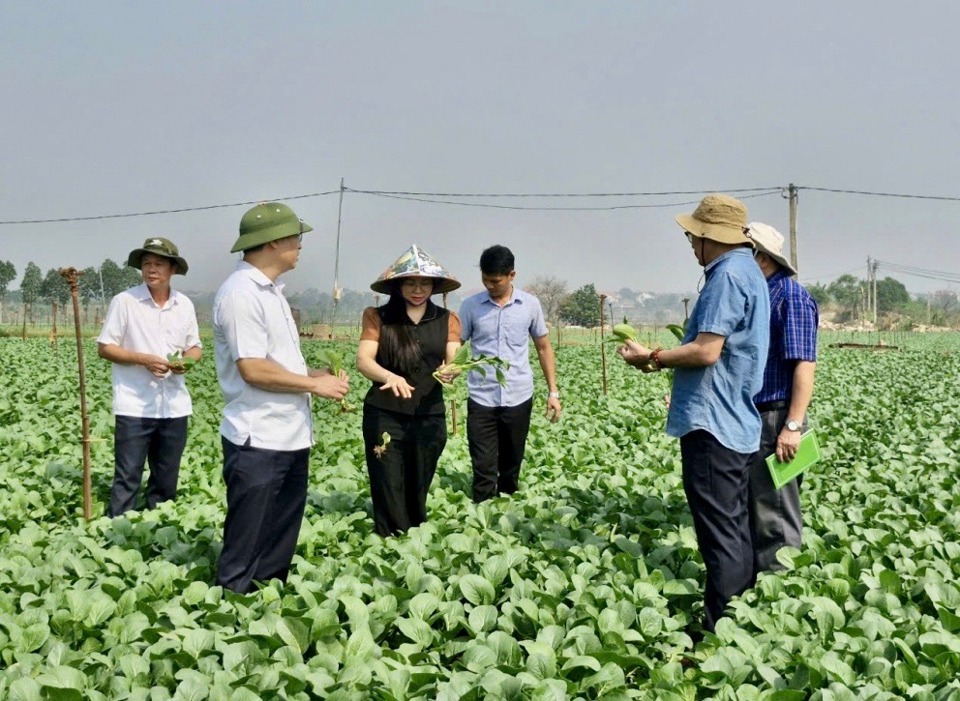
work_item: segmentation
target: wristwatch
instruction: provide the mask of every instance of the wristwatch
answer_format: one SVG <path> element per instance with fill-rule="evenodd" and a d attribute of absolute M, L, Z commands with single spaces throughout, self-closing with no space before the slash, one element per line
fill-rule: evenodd
<path fill-rule="evenodd" d="M 554 398 L 559 399 L 560 395 L 559 391 L 555 392 L 548 392 L 548 398 Z"/>
<path fill-rule="evenodd" d="M 785 425 L 785 428 L 789 431 L 793 432 L 797 432 L 801 431 L 801 424 L 796 421 L 792 420 L 788 420 Z"/>

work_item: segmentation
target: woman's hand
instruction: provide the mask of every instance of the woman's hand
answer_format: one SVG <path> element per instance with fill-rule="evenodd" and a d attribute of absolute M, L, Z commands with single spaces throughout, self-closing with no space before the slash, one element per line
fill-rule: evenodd
<path fill-rule="evenodd" d="M 389 390 L 393 392 L 394 396 L 409 399 L 412 395 L 415 388 L 408 383 L 406 379 L 393 373 L 388 373 L 387 377 L 384 381 L 380 389 L 383 391 Z"/>
<path fill-rule="evenodd" d="M 436 376 L 442 384 L 449 384 L 457 377 L 461 374 L 461 369 L 455 365 L 441 364 L 436 371 Z"/>

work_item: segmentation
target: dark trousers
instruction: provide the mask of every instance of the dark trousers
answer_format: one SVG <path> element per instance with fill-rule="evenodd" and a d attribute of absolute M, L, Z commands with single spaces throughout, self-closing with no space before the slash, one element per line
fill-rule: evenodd
<path fill-rule="evenodd" d="M 749 511 L 756 573 L 783 569 L 776 557 L 777 550 L 786 546 L 800 548 L 802 543 L 802 516 L 800 504 L 800 490 L 802 474 L 779 489 L 774 486 L 765 458 L 776 451 L 777 440 L 787 418 L 788 408 L 761 412 L 761 437 L 759 450 L 750 458 Z"/>
<path fill-rule="evenodd" d="M 161 419 L 116 415 L 115 420 L 115 469 L 107 515 L 117 516 L 135 508 L 136 498 L 141 484 L 145 462 L 149 462 L 149 473 L 146 491 L 146 507 L 152 509 L 160 502 L 175 499 L 181 458 L 187 441 L 188 417 Z"/>
<path fill-rule="evenodd" d="M 533 402 L 532 398 L 518 405 L 507 407 L 486 407 L 468 398 L 467 430 L 469 450 L 473 467 L 473 501 L 478 503 L 502 494 L 512 494 L 517 491 L 521 464 L 524 456 L 526 440 L 529 430 Z"/>
<path fill-rule="evenodd" d="M 703 628 L 712 632 L 731 598 L 741 593 L 754 584 L 753 555 L 748 517 L 748 465 L 751 454 L 736 452 L 724 446 L 709 432 L 697 429 L 680 438 L 684 490 L 693 516 L 699 549 L 706 567 L 705 610 Z"/>
<path fill-rule="evenodd" d="M 430 486 L 435 475 L 438 461 L 447 441 L 446 419 L 444 414 L 434 415 L 410 416 L 365 404 L 362 427 L 373 508 L 374 528 L 379 535 L 386 536 L 401 533 L 426 521 L 426 501 Z M 390 440 L 383 450 L 377 449 L 384 444 L 383 433 L 389 434 Z"/>
<path fill-rule="evenodd" d="M 309 449 L 281 451 L 256 448 L 249 445 L 237 446 L 221 436 L 224 456 L 223 476 L 227 492 L 227 512 L 217 578 L 219 584 L 228 589 L 242 593 L 255 591 L 254 580 L 261 581 L 277 578 L 285 582 L 295 550 L 305 508 L 308 477 Z"/>

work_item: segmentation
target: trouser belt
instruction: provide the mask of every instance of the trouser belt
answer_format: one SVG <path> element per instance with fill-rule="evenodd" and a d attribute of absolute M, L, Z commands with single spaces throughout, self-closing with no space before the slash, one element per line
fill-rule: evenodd
<path fill-rule="evenodd" d="M 777 401 L 765 402 L 757 403 L 755 406 L 759 412 L 766 412 L 780 410 L 788 408 L 789 402 L 785 400 L 781 400 Z"/>

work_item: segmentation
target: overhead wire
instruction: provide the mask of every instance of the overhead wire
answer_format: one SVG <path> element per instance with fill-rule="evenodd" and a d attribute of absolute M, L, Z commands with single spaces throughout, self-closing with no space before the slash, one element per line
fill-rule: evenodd
<path fill-rule="evenodd" d="M 950 282 L 960 283 L 960 274 L 949 272 L 922 268 L 889 262 L 887 261 L 876 260 L 875 262 L 880 266 L 894 272 L 902 274 L 925 278 Z"/>
<path fill-rule="evenodd" d="M 38 224 L 104 220 L 189 212 L 200 211 L 205 211 L 231 207 L 255 205 L 267 201 L 281 200 L 286 201 L 325 196 L 339 193 L 340 189 L 330 191 L 256 200 L 211 205 L 139 212 L 55 218 L 11 220 L 0 220 L 0 225 Z"/>
<path fill-rule="evenodd" d="M 650 204 L 631 204 L 575 207 L 503 205 L 475 202 L 465 202 L 435 199 L 431 197 L 410 196 L 390 193 L 382 191 L 362 191 L 347 188 L 349 192 L 384 198 L 426 203 L 467 207 L 530 211 L 609 211 L 630 209 L 667 208 L 697 204 L 700 200 Z M 581 197 L 632 196 L 636 194 L 619 193 L 603 195 L 476 195 L 482 197 L 553 197 L 560 196 Z M 767 196 L 780 193 L 781 187 L 765 189 L 759 192 L 752 190 L 747 195 L 739 195 L 740 200 Z M 471 195 L 441 195 L 452 197 L 471 197 Z M 690 194 L 703 194 L 699 192 Z"/>

